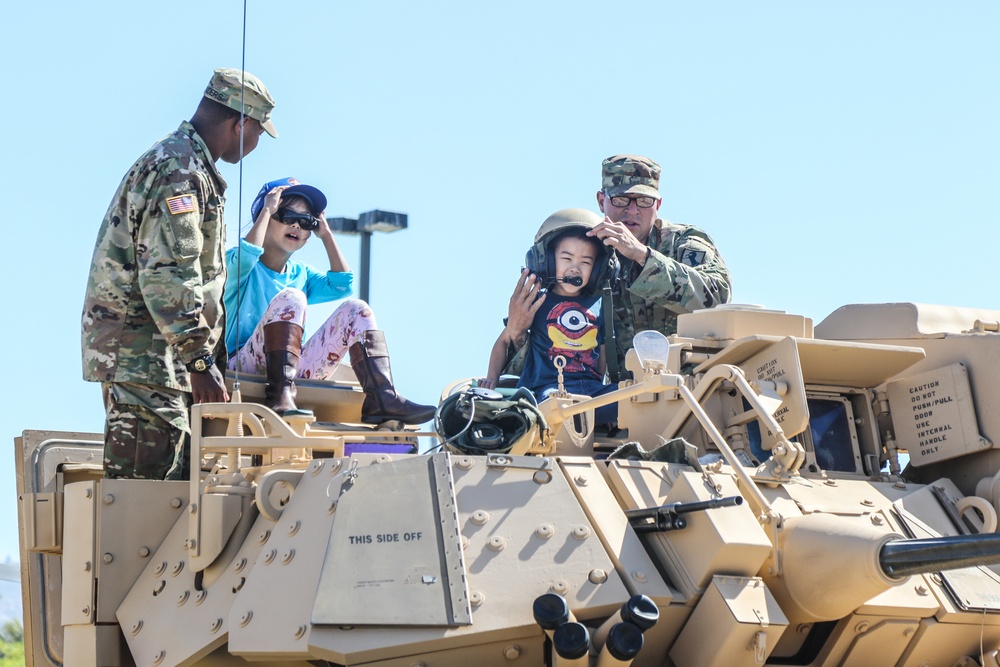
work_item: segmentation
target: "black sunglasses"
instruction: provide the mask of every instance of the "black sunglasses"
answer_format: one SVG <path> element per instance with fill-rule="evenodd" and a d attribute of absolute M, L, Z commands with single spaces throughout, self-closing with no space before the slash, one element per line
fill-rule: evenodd
<path fill-rule="evenodd" d="M 312 231 L 318 228 L 320 223 L 319 219 L 307 213 L 300 213 L 287 208 L 278 211 L 275 216 L 280 222 L 287 225 L 298 224 L 301 229 L 305 230 Z"/>

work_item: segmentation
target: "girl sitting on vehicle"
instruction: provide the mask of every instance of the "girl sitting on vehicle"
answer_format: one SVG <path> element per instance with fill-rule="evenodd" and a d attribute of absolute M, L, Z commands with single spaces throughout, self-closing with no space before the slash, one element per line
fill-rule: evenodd
<path fill-rule="evenodd" d="M 250 209 L 255 222 L 238 247 L 228 249 L 226 259 L 228 274 L 224 293 L 229 369 L 266 374 L 265 403 L 282 416 L 304 413 L 295 406 L 295 377 L 326 380 L 348 351 L 351 365 L 366 396 L 362 406 L 362 422 L 375 424 L 394 419 L 409 424 L 421 424 L 434 416 L 435 407 L 417 404 L 399 396 L 393 384 L 384 334 L 377 329 L 374 313 L 365 301 L 347 298 L 303 345 L 306 305 L 332 301 L 350 295 L 353 277 L 325 219 L 326 197 L 320 190 L 289 177 L 264 184 Z M 291 258 L 314 234 L 322 241 L 329 259 L 330 271 L 324 272 Z"/>

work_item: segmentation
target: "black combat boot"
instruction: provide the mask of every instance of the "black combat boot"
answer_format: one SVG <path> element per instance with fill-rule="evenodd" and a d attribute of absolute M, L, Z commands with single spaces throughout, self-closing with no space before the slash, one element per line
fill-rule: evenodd
<path fill-rule="evenodd" d="M 295 403 L 296 389 L 294 380 L 297 376 L 303 331 L 302 327 L 295 323 L 278 321 L 266 324 L 263 328 L 266 365 L 265 404 L 281 416 L 310 415 L 311 411 L 298 409 Z"/>
<path fill-rule="evenodd" d="M 400 396 L 394 387 L 391 374 L 390 363 L 383 332 L 376 330 L 369 330 L 364 332 L 362 340 L 352 345 L 349 350 L 351 365 L 366 396 L 362 406 L 362 423 L 377 424 L 390 420 L 397 420 L 407 424 L 421 424 L 432 419 L 437 409 L 433 406 L 416 404 Z"/>

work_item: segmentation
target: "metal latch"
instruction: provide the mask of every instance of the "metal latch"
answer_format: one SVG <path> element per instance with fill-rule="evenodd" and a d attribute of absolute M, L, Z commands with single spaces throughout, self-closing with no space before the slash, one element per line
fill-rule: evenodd
<path fill-rule="evenodd" d="M 766 640 L 767 636 L 764 631 L 758 631 L 748 647 L 754 654 L 754 663 L 758 665 L 763 665 L 766 658 Z"/>
<path fill-rule="evenodd" d="M 524 456 L 514 457 L 503 454 L 488 454 L 487 459 L 487 468 L 502 469 L 523 469 L 535 471 L 534 479 L 539 483 L 546 483 L 552 479 L 552 460 L 547 457 L 530 457 Z"/>

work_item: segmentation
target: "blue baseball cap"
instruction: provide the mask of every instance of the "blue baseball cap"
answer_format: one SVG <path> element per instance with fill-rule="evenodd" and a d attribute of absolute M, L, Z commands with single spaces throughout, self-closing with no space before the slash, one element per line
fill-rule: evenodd
<path fill-rule="evenodd" d="M 282 198 L 294 195 L 302 196 L 309 204 L 311 214 L 317 216 L 326 209 L 327 198 L 318 188 L 304 184 L 292 177 L 270 181 L 263 186 L 256 197 L 251 207 L 251 219 L 255 221 L 263 207 L 266 196 L 273 188 L 281 186 L 289 186 L 282 193 Z"/>

